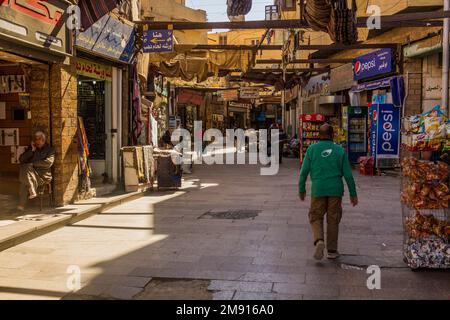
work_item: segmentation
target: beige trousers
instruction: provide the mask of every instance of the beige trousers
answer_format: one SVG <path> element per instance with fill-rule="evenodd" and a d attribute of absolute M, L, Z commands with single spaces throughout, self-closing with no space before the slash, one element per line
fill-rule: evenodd
<path fill-rule="evenodd" d="M 314 198 L 311 199 L 311 207 L 309 213 L 309 218 L 313 233 L 315 243 L 319 240 L 325 240 L 324 235 L 324 218 L 326 213 L 327 223 L 327 234 L 326 238 L 327 250 L 333 251 L 337 251 L 338 243 L 339 226 L 342 216 L 342 197 L 324 197 Z"/>

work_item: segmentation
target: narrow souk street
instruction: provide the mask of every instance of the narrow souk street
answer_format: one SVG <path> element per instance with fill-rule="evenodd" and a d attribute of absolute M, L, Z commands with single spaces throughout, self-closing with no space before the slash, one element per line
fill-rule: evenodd
<path fill-rule="evenodd" d="M 298 159 L 285 159 L 277 176 L 261 176 L 257 165 L 233 165 L 195 166 L 193 174 L 185 176 L 184 187 L 177 191 L 155 192 L 92 217 L 4 251 L 0 253 L 0 299 L 269 299 L 396 299 L 449 299 L 450 283 L 447 272 L 429 270 L 412 272 L 402 261 L 402 222 L 399 198 L 400 178 L 392 176 L 366 177 L 354 172 L 361 205 L 352 208 L 347 197 L 344 201 L 344 217 L 341 225 L 340 244 L 341 258 L 334 262 L 324 260 L 318 263 L 312 258 L 313 252 L 312 237 L 308 222 L 309 196 L 306 202 L 300 202 L 297 193 Z M 366 285 L 368 265 L 378 265 L 381 269 L 381 290 L 369 290 Z M 72 293 L 66 286 L 75 265 L 81 272 L 81 289 Z"/>

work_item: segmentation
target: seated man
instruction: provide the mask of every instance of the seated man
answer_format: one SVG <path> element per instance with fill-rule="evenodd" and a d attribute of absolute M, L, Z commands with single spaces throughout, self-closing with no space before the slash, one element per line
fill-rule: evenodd
<path fill-rule="evenodd" d="M 30 147 L 20 156 L 19 160 L 21 164 L 19 180 L 20 180 L 20 198 L 17 210 L 23 211 L 28 199 L 32 199 L 36 197 L 38 188 L 46 183 L 50 182 L 52 179 L 51 168 L 54 162 L 55 156 L 55 150 L 50 145 L 46 143 L 46 137 L 44 133 L 38 130 L 34 135 L 33 140 Z"/>

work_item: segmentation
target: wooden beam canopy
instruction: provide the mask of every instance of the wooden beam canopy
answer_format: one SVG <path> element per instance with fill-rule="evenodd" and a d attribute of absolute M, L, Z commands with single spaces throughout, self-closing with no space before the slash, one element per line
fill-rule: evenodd
<path fill-rule="evenodd" d="M 299 19 L 293 19 L 291 20 L 254 21 L 232 22 L 201 22 L 179 21 L 153 21 L 149 20 L 135 21 L 134 23 L 138 25 L 146 25 L 151 29 L 195 30 L 228 29 L 311 29 L 306 22 Z M 450 18 L 450 11 L 445 11 L 440 10 L 436 11 L 398 14 L 385 16 L 380 16 L 382 28 L 399 27 L 412 27 L 439 26 L 443 25 L 442 21 L 438 19 Z M 367 28 L 367 23 L 368 17 L 359 17 L 357 20 L 357 28 Z"/>
<path fill-rule="evenodd" d="M 253 50 L 257 51 L 262 50 L 282 50 L 282 45 L 263 45 L 259 46 L 251 45 L 214 45 L 208 44 L 179 44 L 175 46 L 175 51 L 202 50 Z M 321 50 L 325 51 L 330 50 L 341 50 L 362 49 L 397 48 L 398 44 L 394 43 L 389 43 L 369 44 L 359 43 L 361 44 L 345 45 L 341 44 L 319 45 L 301 45 L 297 48 L 300 50 Z"/>
<path fill-rule="evenodd" d="M 296 59 L 289 63 L 290 64 L 300 64 L 319 63 L 325 64 L 342 63 L 350 63 L 354 60 L 352 59 Z M 256 60 L 256 64 L 281 64 L 283 60 L 279 59 L 258 59 L 260 60 Z"/>
<path fill-rule="evenodd" d="M 330 68 L 289 68 L 285 70 L 288 73 L 312 72 L 326 72 L 330 71 Z M 252 69 L 248 70 L 247 74 L 250 73 L 282 73 L 284 69 L 278 68 L 280 69 L 266 68 L 261 68 L 257 69 Z"/>

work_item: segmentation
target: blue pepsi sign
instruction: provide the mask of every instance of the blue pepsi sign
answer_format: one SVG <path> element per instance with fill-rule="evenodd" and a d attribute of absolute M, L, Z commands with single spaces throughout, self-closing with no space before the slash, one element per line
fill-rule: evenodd
<path fill-rule="evenodd" d="M 376 158 L 380 159 L 383 158 L 399 158 L 400 142 L 400 108 L 396 107 L 392 104 L 380 104 L 374 106 L 376 111 L 375 115 L 376 131 Z"/>
<path fill-rule="evenodd" d="M 361 80 L 372 77 L 393 72 L 393 67 L 392 50 L 388 48 L 386 49 L 382 49 L 378 51 L 367 54 L 354 59 L 353 64 L 354 80 Z"/>
<path fill-rule="evenodd" d="M 376 158 L 377 138 L 377 130 L 378 110 L 378 105 L 373 104 L 370 109 L 371 120 L 371 124 L 370 145 L 370 155 Z"/>

